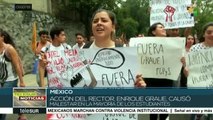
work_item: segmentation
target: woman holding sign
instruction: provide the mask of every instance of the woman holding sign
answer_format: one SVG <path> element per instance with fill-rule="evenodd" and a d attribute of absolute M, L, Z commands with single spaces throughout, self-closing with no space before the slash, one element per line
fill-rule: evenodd
<path fill-rule="evenodd" d="M 108 48 L 121 47 L 121 46 L 116 44 L 114 40 L 115 40 L 115 27 L 117 22 L 116 17 L 114 13 L 108 10 L 102 9 L 98 9 L 94 14 L 92 18 L 92 30 L 95 40 L 93 43 L 85 45 L 84 49 L 85 48 Z M 142 77 L 142 75 L 137 75 L 136 78 L 135 87 L 145 87 L 146 85 Z"/>
<path fill-rule="evenodd" d="M 117 45 L 114 40 L 115 40 L 115 32 L 116 18 L 114 13 L 110 11 L 103 9 L 98 9 L 94 14 L 92 18 L 92 30 L 95 40 L 92 44 L 88 44 L 83 48 L 107 48 L 122 47 L 118 45 Z M 146 85 L 146 84 L 143 79 L 141 75 L 137 75 L 136 78 L 135 87 L 145 87 Z M 92 115 L 87 118 L 87 120 L 94 120 L 95 117 L 95 120 L 100 119 L 100 116 L 102 116 L 102 114 L 98 115 Z M 118 118 L 118 120 L 123 120 L 130 119 L 125 117 L 123 118 Z M 126 87 L 124 86 L 123 86 L 121 87 Z M 126 115 L 124 116 L 129 116 L 127 115 Z"/>
<path fill-rule="evenodd" d="M 110 11 L 102 9 L 100 9 L 95 12 L 92 18 L 92 31 L 95 39 L 93 43 L 85 45 L 84 48 L 112 48 L 117 47 L 117 46 L 114 41 L 115 28 L 116 22 L 115 14 Z M 142 75 L 137 75 L 136 78 L 136 82 L 134 83 L 135 87 L 145 87 L 146 85 L 142 77 Z M 90 118 L 88 117 L 84 118 L 87 120 L 90 120 Z M 95 116 L 95 118 L 100 119 L 98 116 Z M 42 58 L 42 61 L 45 61 L 45 58 Z M 122 87 L 124 87 L 123 85 Z M 92 120 L 94 120 L 93 118 Z"/>
<path fill-rule="evenodd" d="M 186 37 L 185 52 L 184 54 L 188 53 L 191 47 L 196 43 L 194 35 L 190 34 L 187 36 Z M 181 71 L 180 86 L 181 87 L 185 87 L 183 88 L 187 87 L 187 77 L 184 72 L 185 64 L 185 59 L 184 56 L 181 60 L 183 64 L 184 63 L 182 68 Z"/>
<path fill-rule="evenodd" d="M 160 79 L 154 78 L 144 78 L 145 81 L 147 85 L 147 87 L 171 87 L 173 86 L 173 82 L 172 80 L 159 78 Z M 151 25 L 148 31 L 148 36 L 157 37 L 165 37 L 167 36 L 166 31 L 163 24 L 161 23 L 153 23 L 155 24 Z M 156 120 L 158 119 L 158 115 L 156 114 L 150 114 L 150 120 Z M 168 116 L 168 114 L 160 114 L 160 120 L 166 120 L 166 119 Z"/>
<path fill-rule="evenodd" d="M 203 32 L 201 34 L 200 43 L 194 45 L 190 48 L 189 52 L 197 52 L 202 50 L 207 49 L 213 48 L 213 22 L 210 22 L 206 24 L 203 28 Z M 205 116 L 201 114 L 197 115 L 192 115 L 191 119 L 193 120 L 195 119 L 199 119 L 199 120 L 204 117 L 209 120 L 212 119 L 213 116 L 211 115 L 205 115 Z M 188 75 L 190 72 L 190 70 L 188 74 L 188 70 L 189 69 L 185 68 L 186 75 Z M 201 86 L 196 86 L 199 87 Z M 210 88 L 212 88 L 211 86 Z"/>
<path fill-rule="evenodd" d="M 189 52 L 197 52 L 204 49 L 208 49 L 213 47 L 213 22 L 209 22 L 211 23 L 207 23 L 203 28 L 203 31 L 199 40 L 201 42 L 199 43 L 198 43 L 192 46 L 189 50 Z M 187 77 L 189 73 L 188 71 L 188 68 L 185 67 L 184 72 Z"/>
<path fill-rule="evenodd" d="M 152 78 L 149 78 L 145 79 L 145 80 L 147 84 L 147 87 L 172 87 L 173 85 L 173 81 L 168 79 L 158 79 Z M 166 31 L 163 24 L 161 23 L 155 23 L 151 26 L 150 27 L 148 31 L 148 36 L 157 37 L 165 37 L 167 36 Z"/>

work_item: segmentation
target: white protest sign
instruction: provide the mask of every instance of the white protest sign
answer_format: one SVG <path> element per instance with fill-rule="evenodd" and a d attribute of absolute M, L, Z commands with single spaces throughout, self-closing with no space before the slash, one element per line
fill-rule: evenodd
<path fill-rule="evenodd" d="M 48 86 L 51 87 L 58 87 L 56 88 L 69 87 L 79 86 L 81 87 L 85 85 L 85 83 L 83 80 L 83 78 L 79 72 L 80 71 L 84 69 L 85 69 L 86 65 L 80 60 L 78 49 L 71 49 L 73 50 L 67 49 L 65 50 L 63 49 L 59 50 L 50 50 L 45 53 L 48 63 L 46 67 L 47 72 L 48 76 Z M 52 49 L 51 47 L 48 49 Z"/>
<path fill-rule="evenodd" d="M 186 61 L 187 67 L 189 70 L 189 76 L 187 78 L 187 86 L 190 87 L 199 87 L 212 88 L 213 86 L 213 48 L 209 48 L 211 49 L 202 50 L 194 52 L 190 52 L 187 54 Z"/>
<path fill-rule="evenodd" d="M 165 27 L 166 28 L 177 28 L 190 27 L 194 26 L 193 8 L 192 7 L 191 0 L 150 0 L 151 13 L 150 14 L 150 23 L 151 25 L 157 22 L 161 22 Z"/>
<path fill-rule="evenodd" d="M 87 119 L 85 120 L 138 120 L 138 115 L 136 114 L 94 114 L 87 116 Z"/>
<path fill-rule="evenodd" d="M 185 38 L 177 37 L 145 37 L 141 38 L 131 38 L 130 41 L 130 46 L 138 47 L 137 48 L 138 59 L 141 67 L 141 71 L 144 78 L 164 78 L 171 79 L 176 81 L 179 75 L 182 65 L 181 61 L 180 61 L 183 54 L 185 43 Z"/>
<path fill-rule="evenodd" d="M 137 58 L 137 54 L 136 47 L 134 48 L 113 48 L 93 49 L 83 49 L 82 53 L 83 57 L 82 58 L 84 59 L 89 63 L 86 70 L 80 72 L 84 78 L 88 86 L 93 87 L 134 87 L 134 83 L 136 78 L 136 74 L 140 73 L 139 72 L 139 63 L 136 58 Z"/>

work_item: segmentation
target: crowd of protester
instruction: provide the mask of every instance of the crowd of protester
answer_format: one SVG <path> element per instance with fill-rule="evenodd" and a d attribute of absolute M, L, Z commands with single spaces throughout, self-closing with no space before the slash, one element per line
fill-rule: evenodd
<path fill-rule="evenodd" d="M 117 37 L 117 40 L 115 34 L 117 21 L 114 13 L 108 10 L 103 9 L 99 9 L 93 15 L 91 24 L 92 28 L 92 34 L 88 42 L 86 38 L 83 33 L 76 33 L 76 44 L 72 46 L 67 44 L 65 46 L 66 40 L 66 34 L 63 28 L 56 26 L 51 29 L 50 32 L 46 31 L 40 31 L 39 34 L 40 40 L 35 43 L 35 42 L 31 44 L 36 44 L 36 48 L 32 49 L 36 57 L 35 62 L 39 62 L 36 67 L 37 71 L 37 80 L 38 86 L 43 87 L 48 86 L 48 72 L 45 73 L 48 61 L 45 55 L 46 51 L 57 51 L 58 55 L 62 56 L 61 51 L 74 48 L 80 49 L 84 49 L 89 48 L 89 49 L 100 48 L 129 47 L 127 40 L 124 37 L 122 38 Z M 0 28 L 0 65 L 2 66 L 0 69 L 0 77 L 1 87 L 24 87 L 26 86 L 23 79 L 24 73 L 23 67 L 14 42 L 8 33 Z M 195 38 L 195 35 L 191 33 L 191 28 L 185 28 L 184 35 L 180 35 L 179 28 L 166 30 L 162 23 L 155 23 L 148 28 L 147 35 L 149 37 L 167 37 L 181 37 L 181 36 L 186 38 L 185 51 L 183 51 L 187 53 L 191 51 L 197 52 L 204 49 L 208 49 L 213 47 L 213 22 L 210 22 L 203 26 L 203 31 L 200 38 Z M 173 80 L 166 79 L 148 78 L 143 78 L 142 73 L 141 73 L 135 76 L 135 82 L 134 86 L 143 88 L 154 87 L 174 87 Z M 185 64 L 184 55 L 181 61 L 182 61 L 183 65 L 180 75 L 179 80 L 180 82 L 178 86 L 183 87 L 187 87 L 187 77 L 189 72 Z M 160 114 L 159 117 L 160 120 L 166 120 L 169 114 Z M 158 115 L 156 114 L 150 114 L 150 120 L 158 120 Z M 27 120 L 26 116 L 20 113 L 18 120 Z M 203 115 L 192 115 L 194 120 L 199 120 Z M 0 120 L 4 120 L 6 115 L 0 114 Z M 143 34 L 138 34 L 137 38 L 138 37 L 147 37 Z M 47 76 L 47 85 L 45 85 L 45 76 Z M 196 43 L 196 39 L 198 39 L 200 43 Z M 58 86 L 59 88 L 62 86 Z"/>

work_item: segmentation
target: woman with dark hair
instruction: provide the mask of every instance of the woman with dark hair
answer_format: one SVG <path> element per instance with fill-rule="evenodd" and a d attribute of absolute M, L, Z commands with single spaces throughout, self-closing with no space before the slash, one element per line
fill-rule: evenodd
<path fill-rule="evenodd" d="M 190 48 L 194 45 L 196 44 L 195 38 L 194 35 L 190 34 L 187 36 L 186 37 L 186 41 L 185 48 L 186 52 L 185 50 L 186 53 L 189 52 Z M 186 88 L 187 86 L 187 77 L 184 72 L 185 65 L 184 64 L 181 70 L 180 85 L 180 87 L 182 87 Z M 185 58 L 181 58 L 184 59 L 181 61 L 185 61 Z"/>
<path fill-rule="evenodd" d="M 88 44 L 85 45 L 84 48 L 91 48 L 89 49 L 96 48 L 109 48 L 120 47 L 120 46 L 116 44 L 114 40 L 115 40 L 115 28 L 117 21 L 116 23 L 116 18 L 114 13 L 108 10 L 102 9 L 100 9 L 96 11 L 92 17 L 92 23 L 91 21 L 92 31 L 93 35 L 95 39 L 92 43 Z M 143 80 L 142 75 L 137 75 L 136 77 L 136 81 L 134 85 L 136 87 L 145 87 L 146 85 L 146 84 Z M 98 84 L 94 82 L 92 82 L 87 86 L 92 86 L 93 88 L 92 84 Z M 97 119 L 101 119 L 99 118 L 97 117 Z M 96 86 L 99 87 L 101 86 Z M 123 87 L 125 87 L 124 85 Z M 53 41 L 54 43 L 54 40 Z"/>
<path fill-rule="evenodd" d="M 115 42 L 115 29 L 117 22 L 115 14 L 111 11 L 103 9 L 97 9 L 99 10 L 95 11 L 92 17 L 92 24 L 91 22 L 92 31 L 95 41 L 94 40 L 92 44 L 88 44 L 83 48 L 106 48 L 121 47 L 120 45 L 116 45 Z M 100 18 L 101 17 L 103 18 Z"/>
<path fill-rule="evenodd" d="M 192 52 L 197 52 L 204 49 L 208 49 L 213 47 L 213 22 L 208 22 L 210 23 L 205 24 L 203 28 L 203 30 L 199 39 L 200 42 L 194 45 L 190 48 L 189 52 L 194 51 Z M 197 114 L 199 115 L 192 115 L 191 118 L 192 120 L 196 119 L 197 120 L 201 120 L 202 117 L 206 117 L 209 119 L 207 120 L 212 120 L 212 115 L 207 115 L 205 116 L 201 114 Z M 185 68 L 186 76 L 188 76 L 188 70 L 189 69 Z"/>
<path fill-rule="evenodd" d="M 166 31 L 163 24 L 159 22 L 156 23 L 153 23 L 155 24 L 151 25 L 148 31 L 148 36 L 152 36 L 153 38 L 153 36 L 160 37 L 166 37 L 167 33 L 166 35 Z"/>
<path fill-rule="evenodd" d="M 211 22 L 207 23 L 205 26 L 204 24 L 203 30 L 200 36 L 199 40 L 200 42 L 198 44 L 194 45 L 190 48 L 190 51 L 198 51 L 202 49 L 207 49 L 213 47 L 213 22 Z"/>
<path fill-rule="evenodd" d="M 111 11 L 104 9 L 99 9 L 93 14 L 92 19 L 92 32 L 95 39 L 93 43 L 90 45 L 88 46 L 87 44 L 87 47 L 91 49 L 96 48 L 106 48 L 123 47 L 119 44 L 116 44 L 115 40 L 116 40 L 115 34 L 116 26 L 117 22 L 115 14 Z M 140 76 L 138 73 L 135 78 L 136 80 L 134 81 L 136 81 L 134 85 L 135 87 L 139 87 L 141 88 L 146 87 L 146 84 L 143 79 L 141 74 Z M 124 87 L 126 86 L 122 86 L 120 87 Z M 85 49 L 86 47 L 86 46 L 84 47 Z M 99 87 L 98 85 L 97 87 Z"/>
<path fill-rule="evenodd" d="M 194 35 L 190 34 L 187 36 L 186 37 L 186 42 L 185 46 L 186 52 L 189 52 L 189 50 L 192 46 L 196 44 L 196 43 Z"/>
<path fill-rule="evenodd" d="M 12 39 L 9 34 L 1 29 L 0 30 L 0 86 L 3 87 L 17 87 L 18 85 L 18 79 L 19 81 L 19 86 L 21 87 L 25 87 L 25 84 L 23 80 L 23 72 L 22 67 L 20 61 L 20 57 L 19 57 L 17 52 L 15 48 L 15 45 Z M 26 120 L 26 117 L 22 114 L 20 114 L 19 117 L 19 119 Z M 6 117 L 6 115 L 1 115 L 0 118 L 1 116 L 0 120 L 4 120 Z"/>
<path fill-rule="evenodd" d="M 205 49 L 208 49 L 213 47 L 213 22 L 211 22 L 207 23 L 205 26 L 204 24 L 203 30 L 199 39 L 200 42 L 192 46 L 189 50 L 190 53 L 192 51 L 195 52 Z M 188 75 L 188 68 L 185 67 L 184 69 L 184 73 L 187 77 Z"/>
<path fill-rule="evenodd" d="M 0 73 L 1 77 L 0 76 L 1 84 L 4 87 L 16 87 L 18 82 L 18 78 L 20 80 L 19 85 L 21 87 L 25 87 L 25 85 L 23 79 L 23 75 L 21 67 L 22 67 L 20 63 L 20 57 L 18 55 L 17 50 L 16 52 L 14 41 L 13 43 L 12 39 L 8 33 L 2 30 L 0 32 L 0 49 L 1 57 L 0 62 L 2 66 L 6 66 L 5 67 L 1 67 Z"/>
<path fill-rule="evenodd" d="M 85 44 L 84 48 L 108 48 L 121 47 L 121 45 L 120 44 L 116 44 L 115 39 L 115 31 L 117 22 L 116 17 L 116 15 L 111 11 L 104 9 L 99 9 L 93 14 L 92 19 L 92 32 L 95 39 L 92 44 L 86 45 Z M 142 77 L 142 75 L 137 75 L 136 78 L 135 87 L 145 87 L 146 85 Z"/>
<path fill-rule="evenodd" d="M 147 87 L 172 87 L 173 83 L 173 81 L 172 80 L 164 79 L 160 79 L 148 78 L 146 79 L 144 78 L 147 84 Z M 167 36 L 166 31 L 164 28 L 164 25 L 161 23 L 155 23 L 151 26 L 150 27 L 148 31 L 148 36 L 157 37 L 165 37 Z"/>
<path fill-rule="evenodd" d="M 192 46 L 189 51 L 190 53 L 191 51 L 196 52 L 204 49 L 208 49 L 213 47 L 213 22 L 211 22 L 207 23 L 205 26 L 204 24 L 203 30 L 199 39 L 200 42 Z M 184 69 L 184 73 L 187 77 L 188 75 L 188 68 L 185 67 Z"/>
<path fill-rule="evenodd" d="M 145 82 L 147 85 L 147 87 L 172 87 L 173 85 L 173 80 L 156 78 L 144 78 Z M 159 22 L 157 23 L 153 23 L 155 24 L 151 25 L 148 31 L 148 36 L 157 37 L 165 37 L 167 36 L 166 31 L 163 24 Z M 158 114 L 150 114 L 150 120 L 157 120 L 158 118 Z M 160 119 L 161 120 L 166 120 L 166 119 L 168 116 L 168 114 L 161 114 L 159 115 Z"/>

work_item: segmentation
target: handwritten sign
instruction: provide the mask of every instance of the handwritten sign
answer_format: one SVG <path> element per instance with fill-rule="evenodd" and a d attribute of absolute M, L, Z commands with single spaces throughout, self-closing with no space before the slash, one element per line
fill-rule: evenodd
<path fill-rule="evenodd" d="M 138 115 L 136 114 L 96 114 L 88 116 L 87 115 L 87 120 L 138 120 Z"/>
<path fill-rule="evenodd" d="M 102 49 L 83 49 L 81 55 L 83 55 L 84 60 L 81 61 L 83 61 L 87 60 L 87 64 L 88 62 L 86 69 L 88 69 L 81 72 L 80 72 L 84 78 L 88 86 L 97 87 L 134 87 L 135 77 L 136 79 L 136 74 L 140 73 L 139 70 L 139 63 L 136 58 L 137 58 L 137 53 L 136 48 L 104 48 Z"/>
<path fill-rule="evenodd" d="M 191 0 L 150 0 L 151 13 L 150 14 L 150 23 L 151 25 L 157 22 L 161 22 L 165 27 L 166 28 L 177 28 L 190 27 L 194 26 L 194 16 L 193 18 L 191 11 L 190 13 L 188 9 L 191 7 Z"/>
<path fill-rule="evenodd" d="M 204 50 L 203 50 L 196 52 L 189 52 L 189 54 L 187 54 L 186 61 L 187 66 L 189 70 L 189 75 L 187 79 L 187 86 L 190 87 L 199 87 L 212 88 L 213 86 L 213 48 L 210 49 Z"/>
<path fill-rule="evenodd" d="M 85 69 L 86 65 L 81 60 L 79 56 L 79 53 L 77 49 L 65 49 L 67 50 L 62 49 L 60 50 L 52 50 L 48 51 L 45 53 L 48 63 L 46 67 L 46 68 L 48 75 L 48 83 L 49 87 L 56 87 L 58 88 L 67 87 L 82 86 L 80 87 L 84 86 L 83 78 L 81 74 L 78 72 L 80 71 L 84 69 Z"/>
<path fill-rule="evenodd" d="M 182 66 L 182 64 L 180 61 L 182 54 L 184 50 L 185 42 L 185 38 L 177 37 L 173 38 L 169 37 L 144 37 L 142 38 L 131 38 L 130 41 L 130 46 L 133 46 L 137 47 L 137 51 L 139 63 L 140 63 L 142 73 L 144 78 L 165 78 L 175 80 L 177 80 L 178 77 Z"/>

